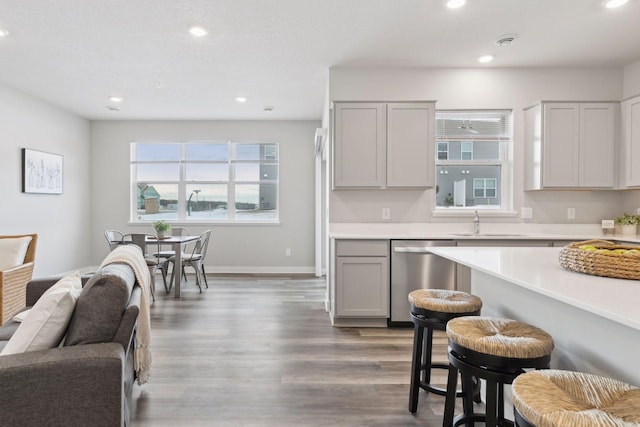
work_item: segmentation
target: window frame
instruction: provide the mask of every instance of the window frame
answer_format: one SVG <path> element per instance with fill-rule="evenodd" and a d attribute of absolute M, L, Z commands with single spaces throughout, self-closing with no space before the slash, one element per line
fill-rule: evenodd
<path fill-rule="evenodd" d="M 488 207 L 483 205 L 471 206 L 438 206 L 436 200 L 436 191 L 434 191 L 432 201 L 433 205 L 432 216 L 439 217 L 473 216 L 475 209 L 481 209 L 485 216 L 517 216 L 517 212 L 513 212 L 513 161 L 512 157 L 514 140 L 514 115 L 512 109 L 448 109 L 446 110 L 436 110 L 436 123 L 439 115 L 450 113 L 457 114 L 471 114 L 478 117 L 484 114 L 502 114 L 509 118 L 505 134 L 499 137 L 494 136 L 486 137 L 473 135 L 466 138 L 460 135 L 453 136 L 439 135 L 437 130 L 435 139 L 436 153 L 434 165 L 435 182 L 438 182 L 437 174 L 448 166 L 496 166 L 500 167 L 500 185 L 496 179 L 495 197 L 484 197 L 488 198 L 498 198 L 498 184 L 500 188 L 500 197 L 501 203 L 499 207 Z M 497 141 L 499 145 L 499 160 L 486 160 L 476 159 L 472 144 L 471 160 L 451 160 L 449 155 L 447 160 L 438 160 L 438 144 L 453 141 L 467 142 L 480 141 Z M 484 192 L 486 196 L 486 183 L 485 182 Z M 461 159 L 463 153 L 461 143 Z M 475 190 L 473 196 L 475 198 Z"/>
<path fill-rule="evenodd" d="M 280 224 L 280 190 L 280 143 L 275 141 L 257 141 L 247 140 L 239 141 L 223 140 L 153 141 L 141 140 L 130 143 L 130 223 L 149 224 L 159 219 L 144 219 L 139 217 L 137 190 L 138 184 L 158 185 L 165 184 L 177 184 L 177 218 L 165 220 L 174 224 L 234 224 L 238 225 L 247 224 Z M 187 186 L 199 184 L 204 185 L 226 185 L 226 205 L 227 219 L 202 218 L 194 219 L 187 216 Z M 236 205 L 236 188 L 237 184 L 254 185 L 275 185 L 275 218 L 249 219 L 238 219 Z M 179 181 L 163 180 L 137 181 L 136 169 L 138 164 L 179 164 Z M 177 144 L 180 148 L 179 159 L 170 161 L 160 160 L 136 160 L 136 148 L 137 144 Z M 226 180 L 187 180 L 187 164 L 228 164 Z M 276 166 L 276 179 L 249 181 L 245 180 L 241 181 L 236 180 L 236 164 L 256 164 L 260 165 L 267 164 Z M 227 160 L 201 160 L 187 159 L 187 146 L 191 144 L 222 144 L 227 145 Z M 241 145 L 255 145 L 264 146 L 265 151 L 271 146 L 275 146 L 275 152 L 265 158 L 253 159 L 237 159 L 235 149 Z"/>

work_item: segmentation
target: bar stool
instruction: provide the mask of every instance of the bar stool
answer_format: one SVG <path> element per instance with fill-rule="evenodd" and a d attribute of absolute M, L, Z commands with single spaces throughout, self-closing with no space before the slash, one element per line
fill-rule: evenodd
<path fill-rule="evenodd" d="M 448 322 L 446 330 L 449 341 L 449 359 L 450 365 L 447 388 L 443 426 L 457 426 L 463 423 L 484 421 L 486 426 L 492 427 L 497 426 L 513 425 L 513 422 L 504 418 L 504 384 L 511 384 L 518 375 L 524 373 L 524 369 L 543 369 L 549 367 L 550 356 L 554 346 L 552 337 L 544 331 L 534 326 L 514 320 L 508 319 L 473 316 L 456 318 Z M 472 392 L 469 387 L 471 376 L 486 380 L 486 414 L 476 414 L 470 404 Z M 458 371 L 462 378 L 464 413 L 454 418 L 456 387 Z"/>
<path fill-rule="evenodd" d="M 449 290 L 431 289 L 420 289 L 411 292 L 408 297 L 411 308 L 410 313 L 411 320 L 414 324 L 414 335 L 412 359 L 409 411 L 414 414 L 417 410 L 419 391 L 420 387 L 428 392 L 444 396 L 447 390 L 430 385 L 432 368 L 449 369 L 448 364 L 432 364 L 433 330 L 439 330 L 444 331 L 449 320 L 462 316 L 479 315 L 482 305 L 481 299 L 476 296 L 463 292 Z M 419 380 L 421 371 L 423 379 Z"/>
<path fill-rule="evenodd" d="M 523 374 L 514 380 L 512 388 L 516 426 L 527 427 L 592 426 L 598 425 L 615 426 L 640 425 L 640 388 L 608 378 L 586 373 L 557 370 L 542 370 Z"/>

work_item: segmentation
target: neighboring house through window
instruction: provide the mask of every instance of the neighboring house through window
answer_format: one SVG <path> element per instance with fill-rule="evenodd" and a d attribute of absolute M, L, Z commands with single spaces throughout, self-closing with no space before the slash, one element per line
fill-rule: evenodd
<path fill-rule="evenodd" d="M 482 209 L 507 210 L 511 208 L 510 189 L 511 173 L 507 155 L 512 145 L 512 112 L 508 110 L 437 110 L 436 115 L 436 209 L 446 213 L 445 209 Z"/>
<path fill-rule="evenodd" d="M 131 144 L 131 173 L 132 191 L 131 214 L 132 220 L 153 221 L 157 220 L 207 222 L 215 221 L 232 222 L 272 222 L 278 220 L 278 198 L 279 164 L 278 143 L 212 141 L 200 142 L 139 142 Z"/>

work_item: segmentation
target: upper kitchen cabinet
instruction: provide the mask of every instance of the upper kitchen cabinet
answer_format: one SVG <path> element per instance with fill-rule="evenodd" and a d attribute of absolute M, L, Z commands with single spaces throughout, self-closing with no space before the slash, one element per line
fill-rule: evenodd
<path fill-rule="evenodd" d="M 408 103 L 356 102 L 351 103 L 335 102 L 334 107 L 334 188 L 428 188 L 434 185 L 434 136 L 435 102 Z"/>
<path fill-rule="evenodd" d="M 595 102 L 591 103 L 577 102 L 566 103 L 562 102 L 543 102 L 525 110 L 525 190 L 576 188 L 595 189 L 612 189 L 615 183 L 615 174 L 614 167 L 616 144 L 616 114 L 617 102 Z"/>
<path fill-rule="evenodd" d="M 640 187 L 640 95 L 623 101 L 621 105 L 622 135 L 622 141 L 620 155 L 621 176 L 620 174 L 621 187 Z"/>

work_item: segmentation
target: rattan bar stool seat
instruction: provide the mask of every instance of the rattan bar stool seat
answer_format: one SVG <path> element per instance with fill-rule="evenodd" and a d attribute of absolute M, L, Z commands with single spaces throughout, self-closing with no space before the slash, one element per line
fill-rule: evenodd
<path fill-rule="evenodd" d="M 542 357 L 550 354 L 554 346 L 552 337 L 544 331 L 534 326 L 514 320 L 509 319 L 473 316 L 457 319 L 447 325 L 447 335 L 449 340 L 471 350 L 482 353 L 500 357 L 515 358 L 533 358 Z"/>
<path fill-rule="evenodd" d="M 410 307 L 410 317 L 414 327 L 414 335 L 409 406 L 409 412 L 416 413 L 418 404 L 419 388 L 431 393 L 445 396 L 446 390 L 431 384 L 431 369 L 450 369 L 448 364 L 432 362 L 433 330 L 445 331 L 448 320 L 463 316 L 479 316 L 482 305 L 482 300 L 476 296 L 463 292 L 439 289 L 419 289 L 411 292 L 408 296 Z M 474 398 L 479 402 L 479 388 Z M 457 396 L 462 396 L 462 392 L 458 392 Z"/>
<path fill-rule="evenodd" d="M 549 369 L 550 358 L 554 345 L 552 337 L 544 331 L 534 326 L 516 320 L 476 316 L 454 318 L 448 322 L 446 329 L 449 342 L 449 362 L 450 366 L 443 426 L 455 426 L 477 422 L 483 422 L 490 427 L 514 425 L 512 421 L 505 418 L 504 409 L 504 384 L 510 384 L 527 369 Z M 476 413 L 470 402 L 472 392 L 464 384 L 470 384 L 472 376 L 486 381 L 486 413 Z M 456 395 L 455 385 L 459 372 L 462 377 L 463 393 L 464 413 L 454 418 L 454 403 Z"/>
<path fill-rule="evenodd" d="M 586 373 L 557 370 L 541 370 L 527 373 L 519 376 L 514 380 L 512 390 L 513 400 L 517 426 L 554 427 L 621 426 L 640 426 L 640 388 L 613 379 Z"/>
<path fill-rule="evenodd" d="M 482 300 L 477 296 L 464 292 L 450 290 L 432 289 L 419 289 L 412 291 L 409 295 L 409 303 L 414 307 L 432 311 L 447 313 L 459 313 L 474 312 L 481 309 L 482 305 Z"/>

